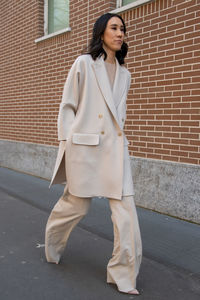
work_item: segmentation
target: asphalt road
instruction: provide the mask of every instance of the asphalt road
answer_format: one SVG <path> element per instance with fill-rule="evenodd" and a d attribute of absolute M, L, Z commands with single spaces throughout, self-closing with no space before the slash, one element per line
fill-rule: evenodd
<path fill-rule="evenodd" d="M 137 297 L 120 293 L 116 290 L 115 286 L 106 284 L 106 265 L 111 255 L 113 234 L 109 207 L 106 199 L 93 199 L 89 213 L 75 229 L 71 235 L 60 265 L 47 264 L 44 254 L 44 231 L 47 219 L 51 209 L 62 193 L 63 186 L 55 186 L 49 190 L 47 181 L 28 175 L 3 168 L 0 168 L 0 294 L 0 300 L 30 300 L 34 299 L 45 300 L 72 300 L 133 299 Z M 145 300 L 163 300 L 167 299 L 174 300 L 195 300 L 200 298 L 200 226 L 163 215 L 137 207 L 142 236 L 144 253 L 142 265 L 137 286 L 141 293 L 138 299 Z"/>

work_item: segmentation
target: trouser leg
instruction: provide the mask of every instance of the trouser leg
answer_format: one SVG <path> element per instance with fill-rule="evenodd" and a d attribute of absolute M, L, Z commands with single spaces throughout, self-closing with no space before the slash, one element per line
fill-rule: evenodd
<path fill-rule="evenodd" d="M 138 274 L 141 262 L 142 254 L 142 248 L 140 232 L 137 214 L 133 197 L 129 196 L 127 197 L 123 197 L 121 201 L 117 200 L 109 199 L 110 206 L 112 213 L 111 218 L 112 218 L 114 233 L 114 245 L 113 250 L 112 257 L 109 262 L 107 268 L 107 283 L 115 283 L 117 286 L 119 291 L 128 292 L 136 288 L 136 278 Z"/>
<path fill-rule="evenodd" d="M 90 205 L 91 199 L 89 198 L 82 198 L 71 195 L 65 187 L 64 193 L 54 207 L 50 215 L 46 226 L 45 241 L 45 251 L 46 257 L 48 262 L 53 262 L 58 263 L 63 252 L 70 234 L 72 230 L 77 224 L 85 215 L 88 211 Z"/>

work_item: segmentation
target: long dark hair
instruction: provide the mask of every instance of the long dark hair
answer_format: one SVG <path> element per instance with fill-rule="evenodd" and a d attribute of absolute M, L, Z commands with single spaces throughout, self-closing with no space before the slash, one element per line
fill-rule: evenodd
<path fill-rule="evenodd" d="M 106 28 L 108 21 L 113 17 L 117 17 L 122 21 L 124 28 L 124 33 L 126 33 L 126 27 L 124 21 L 120 15 L 110 13 L 106 13 L 98 18 L 95 23 L 93 27 L 93 31 L 92 38 L 90 41 L 89 45 L 83 53 L 84 54 L 90 54 L 94 60 L 103 55 L 104 55 L 104 61 L 107 57 L 107 55 L 103 47 L 103 43 L 101 38 Z M 123 43 L 120 50 L 116 52 L 116 57 L 120 65 L 124 64 L 124 59 L 128 51 L 128 46 L 124 41 Z"/>

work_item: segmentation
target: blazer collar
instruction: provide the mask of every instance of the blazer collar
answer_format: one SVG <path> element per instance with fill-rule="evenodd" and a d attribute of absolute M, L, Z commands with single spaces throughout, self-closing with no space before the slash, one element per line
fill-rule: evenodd
<path fill-rule="evenodd" d="M 116 106 L 118 106 L 122 98 L 124 91 L 126 87 L 126 74 L 125 70 L 121 67 L 116 58 L 116 71 L 114 83 L 113 87 L 113 91 L 112 91 L 109 83 L 109 79 L 107 73 L 103 57 L 102 55 L 101 57 L 95 60 L 92 65 L 100 89 L 109 108 L 114 117 L 118 124 L 119 124 L 117 110 Z"/>

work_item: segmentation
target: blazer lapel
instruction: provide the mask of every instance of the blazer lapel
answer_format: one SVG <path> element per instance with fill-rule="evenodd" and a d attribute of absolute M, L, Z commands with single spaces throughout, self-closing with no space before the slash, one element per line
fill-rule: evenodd
<path fill-rule="evenodd" d="M 118 124 L 119 124 L 118 116 L 114 101 L 113 96 L 113 94 L 110 85 L 109 80 L 105 66 L 103 57 L 101 56 L 100 58 L 95 60 L 92 65 L 94 70 L 97 81 L 100 89 L 109 108 L 114 117 Z M 116 77 L 115 80 L 114 85 L 116 85 Z M 117 69 L 116 71 L 116 76 L 117 74 Z"/>
<path fill-rule="evenodd" d="M 116 106 L 117 108 L 122 98 L 124 93 L 126 89 L 127 80 L 127 76 L 126 72 L 124 68 L 120 66 L 116 58 L 116 73 L 113 88 L 113 99 Z"/>

